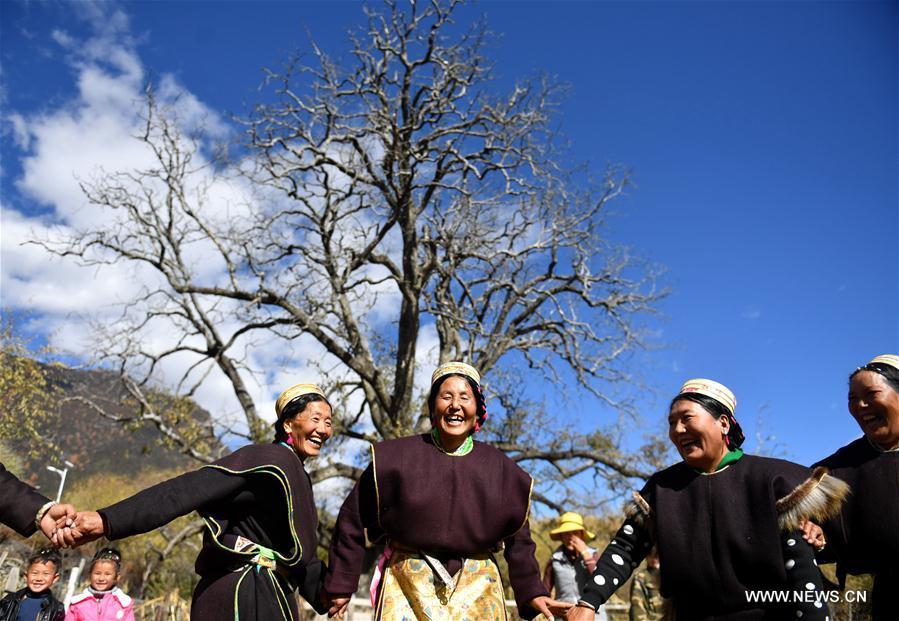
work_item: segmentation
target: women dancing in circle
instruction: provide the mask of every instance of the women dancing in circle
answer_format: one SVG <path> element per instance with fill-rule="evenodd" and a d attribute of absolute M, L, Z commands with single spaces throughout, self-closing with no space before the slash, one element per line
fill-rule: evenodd
<path fill-rule="evenodd" d="M 848 487 L 822 469 L 813 471 L 790 462 L 744 454 L 740 447 L 744 435 L 734 415 L 737 402 L 731 390 L 712 380 L 696 379 L 687 381 L 669 406 L 669 437 L 683 461 L 652 475 L 641 491 L 635 495 L 626 520 L 603 553 L 583 596 L 568 618 L 574 621 L 593 620 L 593 611 L 623 585 L 654 544 L 659 551 L 662 595 L 671 599 L 676 619 L 745 621 L 778 618 L 826 619 L 828 609 L 819 596 L 822 586 L 811 546 L 805 542 L 799 524 L 808 517 L 819 519 L 836 514 Z M 787 593 L 791 601 L 770 600 L 772 592 Z M 794 597 L 793 592 L 806 593 L 807 597 Z"/>
<path fill-rule="evenodd" d="M 284 391 L 276 401 L 275 441 L 271 444 L 246 446 L 217 461 L 147 489 L 98 512 L 79 512 L 74 527 L 84 541 L 104 535 L 113 540 L 148 532 L 196 509 L 205 521 L 203 546 L 195 563 L 200 580 L 193 593 L 190 618 L 207 621 L 266 621 L 277 620 L 294 621 L 299 618 L 295 599 L 291 594 L 296 589 L 320 612 L 325 612 L 320 589 L 323 565 L 316 555 L 318 522 L 310 478 L 304 468 L 304 460 L 317 455 L 331 434 L 331 408 L 321 389 L 313 384 L 298 384 Z"/>
<path fill-rule="evenodd" d="M 837 477 L 846 481 L 853 491 L 838 517 L 823 524 L 829 546 L 818 556 L 823 561 L 836 560 L 841 583 L 847 574 L 875 574 L 872 598 L 872 616 L 875 621 L 895 620 L 899 606 L 899 491 L 899 355 L 881 355 L 854 371 L 849 377 L 848 408 L 865 435 L 850 443 L 817 464 L 828 468 Z"/>
<path fill-rule="evenodd" d="M 357 590 L 366 538 L 387 543 L 380 567 L 380 580 L 373 588 L 376 620 L 421 619 L 444 620 L 467 618 L 485 620 L 506 620 L 503 586 L 494 555 L 501 547 L 509 566 L 509 577 L 521 615 L 528 619 L 541 612 L 550 618 L 571 606 L 550 599 L 541 579 L 528 524 L 532 478 L 499 450 L 472 439 L 487 417 L 478 371 L 467 364 L 455 362 L 442 365 L 433 372 L 428 405 L 433 429 L 430 433 L 381 442 L 372 447 L 372 460 L 341 508 L 333 536 L 325 585 L 332 598 L 331 614 L 344 615 L 350 595 Z"/>

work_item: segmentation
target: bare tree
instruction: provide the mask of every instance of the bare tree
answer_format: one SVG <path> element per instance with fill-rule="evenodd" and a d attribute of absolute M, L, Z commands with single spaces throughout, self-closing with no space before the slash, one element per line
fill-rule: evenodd
<path fill-rule="evenodd" d="M 564 166 L 566 155 L 551 123 L 563 89 L 545 77 L 519 83 L 509 92 L 498 94 L 484 50 L 489 33 L 481 22 L 463 32 L 452 20 L 459 2 L 433 1 L 367 11 L 367 26 L 352 34 L 349 58 L 337 62 L 313 44 L 310 64 L 292 58 L 282 71 L 267 71 L 268 100 L 243 119 L 248 157 L 229 167 L 209 163 L 201 137 L 182 132 L 175 116 L 148 91 L 148 112 L 141 139 L 153 154 L 153 164 L 144 170 L 102 174 L 82 186 L 89 201 L 111 214 L 102 229 L 82 231 L 61 243 L 42 242 L 50 250 L 88 264 L 133 262 L 156 279 L 124 309 L 121 320 L 106 327 L 104 354 L 117 362 L 144 414 L 163 420 L 144 396 L 167 360 L 189 356 L 174 391 L 188 398 L 214 373 L 227 378 L 240 407 L 240 424 L 228 429 L 260 442 L 270 436 L 248 386 L 259 370 L 248 352 L 273 339 L 287 350 L 299 338 L 316 343 L 315 360 L 336 404 L 341 437 L 370 441 L 407 435 L 429 427 L 416 374 L 424 334 L 434 335 L 433 361 L 468 360 L 483 372 L 491 399 L 488 438 L 539 477 L 538 499 L 558 509 L 556 486 L 583 472 L 613 483 L 652 472 L 645 460 L 620 450 L 621 432 L 614 425 L 628 404 L 617 397 L 628 377 L 622 360 L 629 351 L 644 345 L 639 325 L 664 293 L 655 287 L 655 275 L 602 235 L 607 205 L 628 188 L 628 172 L 613 166 L 593 180 L 588 170 Z M 596 396 L 611 413 L 606 427 L 582 434 L 559 410 L 536 401 L 524 383 L 561 389 L 567 384 Z M 212 188 L 237 167 L 243 176 L 229 182 L 254 187 L 257 199 L 242 205 L 216 203 Z M 320 464 L 313 478 L 357 477 L 361 463 L 345 450 L 345 460 Z M 150 348 L 145 341 L 149 329 L 164 324 L 169 344 Z M 163 431 L 177 438 L 177 425 Z"/>

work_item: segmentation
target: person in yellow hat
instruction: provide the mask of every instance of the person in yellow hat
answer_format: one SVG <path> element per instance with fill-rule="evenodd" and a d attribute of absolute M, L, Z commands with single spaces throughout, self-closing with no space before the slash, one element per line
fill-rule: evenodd
<path fill-rule="evenodd" d="M 595 568 L 598 557 L 595 549 L 586 544 L 596 536 L 586 528 L 583 517 L 577 512 L 565 512 L 560 516 L 558 525 L 550 532 L 550 537 L 560 543 L 545 566 L 543 577 L 544 583 L 550 592 L 555 591 L 555 598 L 560 601 L 575 603 L 580 599 L 582 592 Z M 601 607 L 595 615 L 595 619 L 605 621 L 606 617 L 605 609 Z"/>

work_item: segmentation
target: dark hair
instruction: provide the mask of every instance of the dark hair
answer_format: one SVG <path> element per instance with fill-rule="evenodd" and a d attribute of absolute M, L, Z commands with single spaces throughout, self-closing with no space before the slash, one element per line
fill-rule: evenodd
<path fill-rule="evenodd" d="M 711 415 L 716 420 L 722 416 L 726 417 L 730 424 L 729 430 L 727 434 L 728 446 L 729 450 L 733 450 L 741 446 L 745 439 L 743 432 L 733 413 L 729 410 L 719 401 L 711 397 L 697 393 L 681 393 L 674 397 L 669 406 L 669 411 L 677 401 L 688 400 L 697 403 Z"/>
<path fill-rule="evenodd" d="M 715 399 L 705 395 L 697 393 L 682 393 L 674 397 L 669 406 L 669 411 L 677 401 L 688 400 L 696 403 L 703 407 L 706 411 L 716 419 L 723 416 L 730 418 L 730 413 L 725 406 Z"/>
<path fill-rule="evenodd" d="M 855 370 L 849 377 L 850 380 L 861 371 L 867 371 L 876 373 L 882 376 L 891 387 L 897 392 L 899 392 L 899 369 L 887 364 L 881 363 L 869 363 Z"/>
<path fill-rule="evenodd" d="M 48 547 L 34 552 L 28 559 L 28 567 L 30 567 L 36 563 L 53 563 L 58 574 L 61 566 L 61 557 L 57 549 Z"/>
<path fill-rule="evenodd" d="M 91 561 L 91 570 L 97 562 L 104 561 L 113 562 L 116 567 L 116 572 L 119 572 L 121 568 L 121 553 L 117 548 L 105 547 L 96 552 Z"/>
<path fill-rule="evenodd" d="M 274 443 L 287 441 L 287 434 L 284 428 L 284 422 L 292 419 L 303 412 L 309 403 L 316 402 L 325 402 L 330 408 L 330 403 L 321 395 L 314 393 L 310 393 L 296 397 L 286 404 L 282 410 L 280 415 L 274 424 L 275 437 Z"/>
<path fill-rule="evenodd" d="M 442 385 L 449 377 L 460 377 L 466 380 L 471 389 L 476 401 L 476 414 L 479 424 L 482 424 L 485 418 L 486 410 L 485 401 L 479 384 L 470 377 L 459 373 L 449 373 L 439 378 L 433 382 L 430 391 L 427 402 L 429 411 L 429 418 L 433 413 L 437 396 Z"/>

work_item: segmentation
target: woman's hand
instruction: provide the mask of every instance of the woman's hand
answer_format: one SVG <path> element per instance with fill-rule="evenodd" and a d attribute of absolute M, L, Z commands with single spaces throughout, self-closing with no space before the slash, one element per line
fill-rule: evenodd
<path fill-rule="evenodd" d="M 349 605 L 351 597 L 349 596 L 332 596 L 330 599 L 330 606 L 327 614 L 329 618 L 337 617 L 339 619 L 343 619 L 345 615 Z"/>
<path fill-rule="evenodd" d="M 566 621 L 594 621 L 596 612 L 593 609 L 586 606 L 574 606 L 569 612 L 566 618 Z"/>
<path fill-rule="evenodd" d="M 576 535 L 572 535 L 570 539 L 570 543 L 572 547 L 576 552 L 582 556 L 587 550 L 587 546 L 583 539 Z"/>
<path fill-rule="evenodd" d="M 811 545 L 812 545 L 816 552 L 824 549 L 826 542 L 823 530 L 820 526 L 813 522 L 806 520 L 800 524 L 800 529 L 803 534 L 803 538 Z"/>
<path fill-rule="evenodd" d="M 539 596 L 530 600 L 528 603 L 531 607 L 541 612 L 546 618 L 551 620 L 555 617 L 564 617 L 569 609 L 575 605 L 570 603 L 557 601 L 547 596 Z"/>
<path fill-rule="evenodd" d="M 78 512 L 73 521 L 70 528 L 63 529 L 60 525 L 60 532 L 56 535 L 67 542 L 71 541 L 73 546 L 76 547 L 95 540 L 105 535 L 104 525 L 100 514 L 94 511 L 88 511 L 86 512 Z"/>
<path fill-rule="evenodd" d="M 70 533 L 64 533 L 60 528 L 67 530 L 71 527 L 72 522 L 76 515 L 75 508 L 69 504 L 60 504 L 58 503 L 53 505 L 44 513 L 39 524 L 41 530 L 47 538 L 58 547 L 66 548 L 72 546 L 74 541 Z M 68 534 L 68 537 L 64 537 L 64 534 Z"/>

